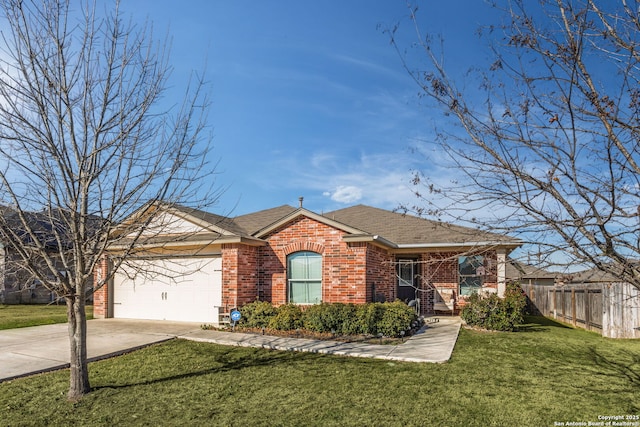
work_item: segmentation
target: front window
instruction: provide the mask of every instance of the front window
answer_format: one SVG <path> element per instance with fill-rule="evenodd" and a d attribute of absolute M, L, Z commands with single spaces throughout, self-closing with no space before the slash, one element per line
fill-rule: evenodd
<path fill-rule="evenodd" d="M 319 253 L 303 251 L 294 253 L 288 256 L 287 260 L 288 284 L 288 302 L 298 304 L 317 304 L 321 302 L 322 298 L 322 257 Z"/>
<path fill-rule="evenodd" d="M 459 294 L 462 296 L 477 293 L 482 287 L 485 274 L 484 257 L 477 255 L 472 256 L 462 256 L 458 258 L 459 274 Z"/>
<path fill-rule="evenodd" d="M 398 280 L 398 286 L 404 286 L 413 287 L 414 285 L 413 281 L 416 273 L 415 270 L 415 261 L 411 260 L 401 259 L 398 263 L 398 270 L 397 274 Z"/>

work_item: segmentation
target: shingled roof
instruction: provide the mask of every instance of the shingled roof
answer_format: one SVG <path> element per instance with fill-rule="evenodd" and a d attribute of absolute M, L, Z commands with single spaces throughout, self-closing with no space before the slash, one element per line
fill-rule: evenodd
<path fill-rule="evenodd" d="M 506 276 L 511 279 L 515 280 L 528 279 L 546 279 L 553 280 L 560 276 L 560 273 L 548 271 L 542 268 L 521 262 L 515 259 L 510 258 L 506 264 Z"/>
<path fill-rule="evenodd" d="M 393 248 L 431 248 L 493 246 L 504 246 L 514 248 L 521 245 L 522 241 L 504 235 L 480 231 L 475 229 L 427 219 L 364 205 L 358 205 L 322 214 L 318 214 L 306 209 L 284 205 L 232 218 L 225 217 L 196 209 L 172 205 L 173 212 L 179 212 L 197 222 L 201 222 L 205 228 L 210 228 L 221 238 L 257 243 L 265 241 L 273 230 L 301 216 L 305 216 L 343 231 L 345 240 L 354 242 L 361 241 L 369 241 Z"/>
<path fill-rule="evenodd" d="M 261 230 L 289 215 L 296 211 L 297 209 L 287 205 L 283 205 L 281 206 L 252 213 L 233 218 L 233 222 L 249 235 L 254 235 Z"/>
<path fill-rule="evenodd" d="M 173 208 L 188 215 L 234 234 L 240 236 L 251 234 L 241 227 L 234 219 L 193 208 L 183 207 L 185 206 L 174 205 Z"/>
<path fill-rule="evenodd" d="M 483 243 L 521 244 L 519 240 L 500 234 L 484 232 L 474 229 L 437 221 L 429 220 L 406 214 L 398 213 L 364 205 L 358 205 L 323 214 L 328 218 L 351 226 L 373 235 L 378 235 L 385 239 L 398 245 Z"/>
<path fill-rule="evenodd" d="M 455 244 L 484 245 L 498 244 L 516 246 L 522 244 L 519 240 L 504 235 L 479 231 L 474 229 L 426 219 L 364 205 L 358 205 L 334 211 L 319 215 L 301 208 L 297 209 L 287 205 L 283 205 L 278 207 L 236 217 L 232 221 L 237 228 L 248 235 L 256 237 L 271 225 L 279 223 L 288 217 L 292 218 L 296 217 L 296 213 L 303 215 L 312 215 L 317 219 L 324 219 L 333 226 L 344 225 L 343 229 L 351 229 L 351 234 L 368 235 L 397 246 L 417 245 L 430 246 L 443 246 Z"/>

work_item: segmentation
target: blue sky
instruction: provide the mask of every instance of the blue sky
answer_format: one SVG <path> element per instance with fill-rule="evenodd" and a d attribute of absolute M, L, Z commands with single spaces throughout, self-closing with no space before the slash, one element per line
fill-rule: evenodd
<path fill-rule="evenodd" d="M 242 214 L 285 204 L 297 205 L 299 196 L 304 196 L 306 209 L 322 212 L 361 203 L 392 210 L 402 203 L 415 203 L 410 184 L 412 169 L 431 170 L 438 164 L 437 153 L 417 154 L 412 148 L 429 138 L 441 115 L 418 104 L 418 89 L 407 74 L 383 30 L 401 22 L 400 43 L 408 48 L 415 39 L 405 1 L 201 1 L 137 0 L 123 3 L 122 10 L 136 21 L 148 18 L 153 23 L 155 35 L 162 36 L 168 31 L 172 40 L 171 63 L 175 69 L 171 81 L 177 97 L 192 71 L 206 69 L 213 103 L 210 118 L 214 145 L 212 161 L 219 161 L 214 184 L 227 189 L 219 203 L 219 213 Z M 421 25 L 425 31 L 445 35 L 448 64 L 462 71 L 482 58 L 475 32 L 478 26 L 492 18 L 493 11 L 481 1 L 420 1 Z"/>

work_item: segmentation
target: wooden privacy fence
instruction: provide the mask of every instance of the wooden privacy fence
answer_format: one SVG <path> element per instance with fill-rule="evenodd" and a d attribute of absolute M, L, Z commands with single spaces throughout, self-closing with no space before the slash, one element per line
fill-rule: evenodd
<path fill-rule="evenodd" d="M 640 338 L 640 291 L 627 283 L 593 283 L 591 284 L 574 284 L 559 286 L 544 286 L 529 284 L 521 285 L 535 309 L 541 314 L 585 329 L 599 331 L 603 336 L 613 338 Z"/>

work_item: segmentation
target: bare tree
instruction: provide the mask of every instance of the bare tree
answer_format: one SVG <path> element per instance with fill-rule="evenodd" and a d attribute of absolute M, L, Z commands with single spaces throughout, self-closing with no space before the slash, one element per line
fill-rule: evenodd
<path fill-rule="evenodd" d="M 112 232 L 120 222 L 145 204 L 161 200 L 165 206 L 175 203 L 198 207 L 213 203 L 218 195 L 211 184 L 213 167 L 207 161 L 210 141 L 206 126 L 208 103 L 205 81 L 195 76 L 183 94 L 184 100 L 162 110 L 170 70 L 165 44 L 155 41 L 149 27 L 137 25 L 123 18 L 117 1 L 110 10 L 98 10 L 95 4 L 65 0 L 1 0 L 5 20 L 0 51 L 0 203 L 4 205 L 0 219 L 0 238 L 22 263 L 22 267 L 47 287 L 66 299 L 71 353 L 69 399 L 76 400 L 90 391 L 87 362 L 85 302 L 94 269 L 109 246 L 118 243 L 125 254 L 131 251 L 158 209 L 149 209 L 145 220 L 120 225 L 117 233 Z M 97 286 L 110 279 L 106 275 Z"/>
<path fill-rule="evenodd" d="M 416 192 L 423 202 L 405 208 L 438 215 L 448 214 L 486 228 L 518 233 L 527 240 L 538 243 L 540 259 L 547 265 L 556 264 L 590 265 L 640 288 L 640 225 L 640 127 L 640 5 L 635 1 L 600 2 L 589 0 L 501 0 L 492 5 L 503 18 L 501 25 L 480 27 L 479 35 L 486 43 L 489 60 L 486 65 L 476 64 L 464 75 L 453 77 L 457 71 L 445 67 L 444 42 L 441 38 L 423 33 L 416 7 L 411 10 L 411 28 L 417 32 L 418 50 L 400 48 L 399 26 L 389 32 L 406 68 L 420 88 L 420 95 L 443 111 L 442 128 L 437 129 L 434 145 L 439 153 L 445 153 L 455 179 L 441 180 L 442 171 L 417 171 L 415 176 Z"/>

